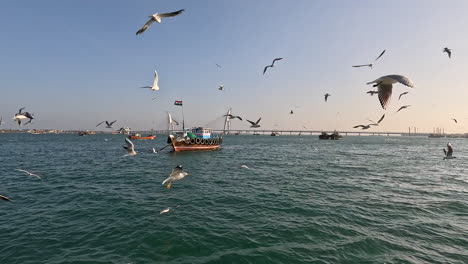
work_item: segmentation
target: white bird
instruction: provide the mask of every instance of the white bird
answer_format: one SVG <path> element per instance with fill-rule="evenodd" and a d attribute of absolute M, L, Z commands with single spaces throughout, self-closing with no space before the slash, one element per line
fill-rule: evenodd
<path fill-rule="evenodd" d="M 264 70 L 263 71 L 263 75 L 265 74 L 268 68 L 273 68 L 276 61 L 282 60 L 284 58 L 275 58 L 272 62 L 272 64 L 270 65 L 265 66 Z"/>
<path fill-rule="evenodd" d="M 414 86 L 413 82 L 408 78 L 404 76 L 400 75 L 388 75 L 379 78 L 371 82 L 366 83 L 371 84 L 376 83 L 372 86 L 374 87 L 378 87 L 378 97 L 381 105 L 383 109 L 386 109 L 390 102 L 390 100 L 392 93 L 392 84 L 396 83 L 400 83 L 405 85 L 406 86 L 413 88 Z"/>
<path fill-rule="evenodd" d="M 243 168 L 248 169 L 250 168 L 246 165 L 241 165 L 240 167 Z"/>
<path fill-rule="evenodd" d="M 326 103 L 328 98 L 330 96 L 332 96 L 328 93 L 327 93 L 324 95 L 325 101 Z"/>
<path fill-rule="evenodd" d="M 368 67 L 372 69 L 373 65 L 373 63 L 369 63 L 371 64 L 355 65 L 351 67 Z M 375 60 L 376 61 L 381 57 L 383 56 L 386 51 L 387 50 L 383 50 L 381 53 Z"/>
<path fill-rule="evenodd" d="M 149 15 L 150 19 L 144 24 L 144 26 L 137 31 L 136 34 L 137 35 L 141 34 L 146 31 L 153 22 L 161 23 L 161 18 L 166 17 L 173 17 L 178 15 L 185 11 L 186 10 L 182 9 L 177 11 L 169 13 L 164 13 L 160 14 L 156 13 L 150 16 Z"/>
<path fill-rule="evenodd" d="M 153 147 L 152 150 L 154 154 L 155 152 L 155 154 L 159 152 Z"/>
<path fill-rule="evenodd" d="M 224 85 L 220 85 L 218 88 L 218 90 L 222 91 L 226 90 L 224 88 Z"/>
<path fill-rule="evenodd" d="M 152 90 L 152 91 L 156 91 L 160 89 L 158 85 L 158 74 L 156 70 L 155 69 L 154 75 L 153 84 L 152 86 L 148 86 L 140 87 L 141 88 L 148 88 Z M 154 97 L 153 101 L 155 99 Z"/>
<path fill-rule="evenodd" d="M 106 128 L 112 128 L 112 125 L 118 120 L 115 120 L 111 122 L 105 121 L 103 121 L 97 124 L 96 127 L 97 127 L 102 124 L 105 123 L 106 123 Z"/>
<path fill-rule="evenodd" d="M 163 214 L 168 213 L 172 208 L 173 207 L 169 207 L 160 211 L 160 215 Z M 180 205 L 178 205 L 174 208 L 176 208 L 180 207 Z"/>
<path fill-rule="evenodd" d="M 43 179 L 38 175 L 22 169 L 17 169 L 15 170 L 20 171 L 26 173 L 27 175 L 36 177 L 40 179 Z"/>
<path fill-rule="evenodd" d="M 411 106 L 409 105 L 404 105 L 406 106 L 402 106 L 395 112 L 398 112 Z"/>
<path fill-rule="evenodd" d="M 3 195 L 0 195 L 0 199 L 7 201 L 11 201 L 11 199 Z"/>
<path fill-rule="evenodd" d="M 451 143 L 448 143 L 447 146 L 447 150 L 445 149 L 443 149 L 445 155 L 444 160 L 447 159 L 449 159 L 456 158 L 452 156 L 453 152 L 453 149 Z"/>
<path fill-rule="evenodd" d="M 385 115 L 384 113 L 381 118 L 376 122 L 375 122 L 372 120 L 368 119 L 368 121 L 372 122 L 372 123 L 368 125 L 378 126 L 383 119 L 384 119 Z"/>
<path fill-rule="evenodd" d="M 248 120 L 247 121 L 252 125 L 249 127 L 253 128 L 257 128 L 260 127 L 259 123 L 261 120 L 261 118 L 260 118 L 255 122 Z"/>
<path fill-rule="evenodd" d="M 127 145 L 128 146 L 123 146 L 123 148 L 127 150 L 128 154 L 128 156 L 132 156 L 137 154 L 137 153 L 134 149 L 134 145 L 126 136 L 125 141 Z"/>
<path fill-rule="evenodd" d="M 177 181 L 182 179 L 186 176 L 189 176 L 190 174 L 182 170 L 182 165 L 177 165 L 172 171 L 168 178 L 163 181 L 162 184 L 163 185 L 167 183 L 168 183 L 166 187 L 168 189 L 170 189 L 173 181 Z"/>
<path fill-rule="evenodd" d="M 452 120 L 456 123 L 458 123 L 457 119 L 453 118 L 450 120 Z"/>

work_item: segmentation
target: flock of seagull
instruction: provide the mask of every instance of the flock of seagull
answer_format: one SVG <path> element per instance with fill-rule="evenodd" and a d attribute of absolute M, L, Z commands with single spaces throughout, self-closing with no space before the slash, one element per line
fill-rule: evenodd
<path fill-rule="evenodd" d="M 414 88 L 414 84 L 409 78 L 398 74 L 383 76 L 366 84 L 373 84 L 373 87 L 377 87 L 377 89 L 366 92 L 371 95 L 377 94 L 382 108 L 386 110 L 390 103 L 393 88 L 393 84 L 400 83 L 410 88 Z M 177 11 L 168 13 L 156 13 L 151 15 L 149 20 L 135 33 L 139 35 L 145 32 L 153 22 L 161 23 L 162 18 L 174 17 L 182 14 L 185 10 L 181 9 Z M 182 165 L 178 165 L 173 169 L 168 178 L 163 181 L 161 185 L 166 185 L 167 190 L 171 188 L 173 182 L 181 180 L 190 174 L 182 170 Z M 22 106 L 12 119 L 17 122 L 19 126 L 31 123 L 35 117 L 30 112 L 22 112 L 26 108 Z M 129 156 L 133 156 L 137 154 L 134 144 L 126 136 L 125 140 L 126 146 L 122 147 L 127 150 Z M 159 79 L 157 71 L 155 69 L 152 86 L 144 86 L 139 88 L 149 89 L 152 91 L 157 91 L 160 89 L 158 83 Z M 381 118 L 376 122 L 368 119 L 371 123 L 363 125 L 363 124 L 352 127 L 354 128 L 368 129 L 372 126 L 378 126 L 385 117 L 384 113 Z M 371 63 L 351 66 L 356 68 L 365 67 L 373 68 L 374 64 L 385 54 L 386 50 L 383 50 L 375 60 Z M 452 156 L 453 148 L 448 142 L 447 149 L 443 149 L 446 159 L 455 158 Z M 277 62 L 284 58 L 281 57 L 273 59 L 271 64 L 264 67 L 263 72 L 264 76 L 269 68 L 273 68 Z M 261 116 L 256 122 L 245 120 L 251 124 L 250 128 L 260 128 Z M 107 128 L 113 128 L 112 126 L 117 120 L 110 122 L 106 120 L 99 123 L 95 126 L 97 127 L 105 123 Z M 16 169 L 30 176 L 43 179 L 38 175 L 22 169 Z M 232 119 L 244 120 L 239 116 L 231 114 L 223 115 L 231 120 Z M 452 50 L 446 47 L 442 50 L 451 58 Z M 173 207 L 168 207 L 160 212 L 160 214 L 168 213 Z M 411 106 L 409 105 L 403 105 L 395 112 L 398 112 Z M 7 201 L 11 201 L 11 199 L 1 194 L 0 199 Z M 327 93 L 323 96 L 326 103 L 331 94 Z M 398 100 L 404 95 L 408 94 L 407 90 L 399 95 Z M 220 85 L 217 90 L 224 91 L 224 85 Z M 2 116 L 0 117 L 0 125 L 4 124 Z M 22 124 L 24 119 L 29 119 L 26 123 Z M 215 64 L 218 68 L 222 69 L 221 65 Z M 249 168 L 245 165 L 242 165 L 241 168 Z M 289 114 L 295 114 L 292 109 Z M 456 119 L 452 118 L 455 123 L 458 123 Z M 157 153 L 154 147 L 152 152 Z"/>

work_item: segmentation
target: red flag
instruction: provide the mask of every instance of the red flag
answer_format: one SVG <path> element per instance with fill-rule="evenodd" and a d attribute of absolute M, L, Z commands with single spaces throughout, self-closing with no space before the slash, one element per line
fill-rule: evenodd
<path fill-rule="evenodd" d="M 174 103 L 174 105 L 182 106 L 183 104 L 181 100 L 180 101 L 176 100 Z"/>

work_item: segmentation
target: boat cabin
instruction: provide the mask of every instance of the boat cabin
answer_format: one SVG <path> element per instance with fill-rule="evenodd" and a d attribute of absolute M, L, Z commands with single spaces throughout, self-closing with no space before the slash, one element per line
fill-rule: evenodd
<path fill-rule="evenodd" d="M 192 133 L 196 135 L 197 137 L 205 139 L 209 139 L 211 138 L 211 134 L 212 130 L 211 128 L 195 127 L 196 128 L 192 128 Z"/>

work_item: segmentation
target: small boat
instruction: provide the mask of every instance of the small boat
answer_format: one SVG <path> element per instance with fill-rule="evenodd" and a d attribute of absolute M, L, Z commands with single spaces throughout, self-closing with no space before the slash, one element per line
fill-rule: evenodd
<path fill-rule="evenodd" d="M 332 134 L 328 134 L 324 132 L 323 131 L 321 135 L 319 135 L 319 139 L 323 139 L 336 140 L 342 139 L 342 136 L 336 131 L 335 130 Z"/>
<path fill-rule="evenodd" d="M 156 135 L 153 135 L 143 136 L 139 133 L 135 133 L 133 134 L 128 136 L 129 139 L 140 140 L 151 140 L 155 139 Z"/>
<path fill-rule="evenodd" d="M 196 127 L 191 129 L 191 131 L 187 131 L 183 133 L 170 134 L 168 139 L 168 143 L 172 145 L 174 152 L 187 151 L 198 151 L 203 150 L 207 151 L 212 150 L 216 150 L 220 148 L 222 143 L 223 139 L 221 135 L 216 135 L 212 134 L 212 130 L 210 128 Z"/>
<path fill-rule="evenodd" d="M 269 135 L 272 136 L 279 136 L 281 135 L 277 132 L 273 132 Z"/>

